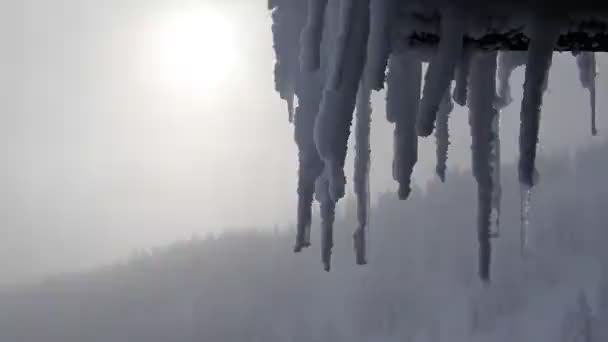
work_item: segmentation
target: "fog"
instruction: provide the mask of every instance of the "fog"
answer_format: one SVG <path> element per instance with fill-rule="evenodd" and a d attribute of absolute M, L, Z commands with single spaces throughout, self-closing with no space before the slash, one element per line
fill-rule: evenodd
<path fill-rule="evenodd" d="M 261 1 L 84 0 L 1 0 L 0 7 L 0 118 L 2 171 L 0 264 L 2 284 L 30 281 L 43 275 L 82 269 L 119 260 L 136 251 L 214 232 L 285 227 L 295 221 L 297 160 L 292 128 L 287 121 L 287 108 L 273 91 L 273 56 L 269 14 Z M 235 33 L 234 51 L 219 51 L 234 54 L 231 66 L 218 72 L 227 76 L 211 85 L 203 72 L 198 80 L 200 87 L 181 86 L 163 76 L 147 43 L 168 16 L 175 12 L 208 11 L 226 18 Z M 604 117 L 605 97 L 598 97 L 600 138 L 589 139 L 587 117 L 587 93 L 580 87 L 574 59 L 564 54 L 555 59 L 545 102 L 541 132 L 541 153 L 571 153 L 591 142 L 601 141 L 608 124 Z M 372 197 L 396 188 L 391 176 L 392 127 L 384 120 L 383 93 L 373 94 L 372 165 L 371 183 Z M 452 142 L 448 166 L 448 181 L 456 170 L 470 168 L 470 140 L 466 109 L 457 107 L 452 115 Z M 504 161 L 513 161 L 516 157 L 523 70 L 514 73 L 514 104 L 502 113 L 502 141 Z M 434 177 L 434 138 L 423 141 L 414 179 L 421 187 Z M 196 41 L 210 51 L 226 47 L 216 41 Z M 598 93 L 605 93 L 608 82 L 600 73 Z"/>
<path fill-rule="evenodd" d="M 385 341 L 439 342 L 562 341 L 605 341 L 608 336 L 608 268 L 605 241 L 607 237 L 605 204 L 608 199 L 608 185 L 600 179 L 608 170 L 605 142 L 570 159 L 564 155 L 539 159 L 539 166 L 546 172 L 536 192 L 531 218 L 530 252 L 525 259 L 519 255 L 519 193 L 515 164 L 506 165 L 502 170 L 506 177 L 503 206 L 503 228 L 500 239 L 493 240 L 493 281 L 484 287 L 476 275 L 475 183 L 468 172 L 453 172 L 449 182 L 431 181 L 425 193 L 416 188 L 406 207 L 391 193 L 383 193 L 372 208 L 369 252 L 370 266 L 354 266 L 351 233 L 356 224 L 354 201 L 349 201 L 348 210 L 336 220 L 336 241 L 333 271 L 323 272 L 320 257 L 318 221 L 314 224 L 313 247 L 300 254 L 290 253 L 293 231 L 251 230 L 183 241 L 145 252 L 111 266 L 51 278 L 35 284 L 0 291 L 0 340 L 37 342 L 156 341 Z"/>

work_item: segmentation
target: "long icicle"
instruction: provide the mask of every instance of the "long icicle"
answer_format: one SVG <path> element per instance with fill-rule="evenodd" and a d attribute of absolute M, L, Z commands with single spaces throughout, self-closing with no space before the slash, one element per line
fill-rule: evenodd
<path fill-rule="evenodd" d="M 457 67 L 455 75 L 455 86 L 453 92 L 453 99 L 457 104 L 461 106 L 465 106 L 468 96 L 468 86 L 471 63 L 472 51 L 468 49 L 463 49 L 460 61 Z"/>
<path fill-rule="evenodd" d="M 355 17 L 358 11 L 357 2 L 356 0 L 340 0 L 339 15 L 339 31 L 337 36 L 332 68 L 330 71 L 328 84 L 333 89 L 339 88 L 342 82 L 342 78 L 344 75 L 345 62 L 349 55 L 347 51 L 352 40 L 352 39 L 356 39 L 354 30 L 357 26 Z M 368 21 L 369 19 L 369 4 L 368 6 Z M 348 69 L 347 72 L 346 76 L 348 76 Z M 369 26 L 367 30 L 369 33 Z M 369 3 L 369 0 L 365 1 Z"/>
<path fill-rule="evenodd" d="M 579 71 L 579 77 L 583 88 L 588 89 L 591 115 L 590 119 L 591 121 L 591 132 L 593 136 L 597 136 L 596 115 L 596 78 L 597 74 L 596 67 L 596 60 L 594 52 L 581 52 L 576 55 L 576 60 Z"/>
<path fill-rule="evenodd" d="M 531 203 L 532 188 L 522 184 L 520 187 L 520 228 L 520 252 L 522 257 L 524 258 L 527 256 L 529 247 L 529 224 L 530 226 L 529 218 Z"/>
<path fill-rule="evenodd" d="M 333 230 L 335 218 L 335 207 L 336 203 L 331 198 L 329 192 L 329 184 L 328 175 L 324 172 L 317 180 L 315 186 L 316 190 L 315 191 L 317 201 L 320 203 L 321 225 L 321 250 L 322 262 L 324 266 L 324 270 L 328 272 L 331 270 L 331 259 L 333 244 Z"/>
<path fill-rule="evenodd" d="M 298 44 L 307 15 L 307 8 L 303 2 L 288 4 L 283 2 L 269 1 L 268 5 L 272 10 L 274 47 L 276 56 L 275 71 L 275 86 L 282 99 L 287 100 L 290 120 L 294 119 L 294 139 L 298 148 L 298 160 L 299 164 L 298 177 L 297 233 L 294 251 L 299 252 L 304 248 L 310 246 L 310 231 L 312 212 L 312 205 L 315 187 L 315 181 L 323 169 L 323 164 L 317 152 L 313 137 L 314 126 L 318 111 L 322 89 L 319 74 L 305 71 L 301 71 L 296 53 L 300 50 Z M 294 111 L 293 106 L 296 93 L 298 97 L 298 107 Z"/>
<path fill-rule="evenodd" d="M 536 158 L 543 93 L 546 87 L 549 71 L 552 61 L 553 50 L 560 31 L 559 18 L 537 15 L 531 20 L 530 39 L 524 87 L 524 92 L 522 101 L 520 118 L 521 122 L 519 144 L 520 155 L 519 164 L 519 179 L 522 184 L 531 188 L 535 182 L 535 162 Z"/>
<path fill-rule="evenodd" d="M 315 188 L 315 182 L 323 170 L 323 163 L 318 154 L 313 137 L 313 131 L 321 97 L 321 86 L 318 73 L 314 73 L 303 71 L 300 76 L 302 83 L 298 90 L 299 105 L 296 110 L 294 123 L 295 127 L 295 139 L 298 150 L 299 167 L 298 174 L 298 191 L 297 228 L 296 243 L 294 249 L 295 252 L 299 252 L 304 248 L 310 246 L 310 234 L 312 211 L 312 205 Z"/>
<path fill-rule="evenodd" d="M 593 85 L 590 89 L 590 96 L 591 118 L 591 132 L 593 136 L 596 136 L 598 133 L 596 118 L 596 90 L 595 81 Z"/>
<path fill-rule="evenodd" d="M 443 11 L 440 25 L 441 29 L 441 38 L 436 53 L 432 59 L 427 70 L 418 119 L 417 128 L 418 135 L 424 137 L 429 136 L 433 131 L 437 113 L 439 107 L 443 96 L 453 79 L 458 59 L 453 57 L 457 56 L 461 56 L 463 49 L 463 41 L 466 24 L 466 20 L 464 12 L 453 7 Z"/>
<path fill-rule="evenodd" d="M 538 175 L 535 165 L 539 131 L 540 118 L 543 96 L 548 84 L 549 71 L 552 63 L 553 49 L 559 35 L 560 27 L 558 17 L 549 17 L 536 14 L 531 22 L 530 37 L 530 44 L 527 57 L 527 65 L 525 74 L 524 91 L 521 108 L 520 121 L 521 119 L 519 144 L 520 150 L 520 157 L 518 166 L 519 178 L 521 185 L 521 230 L 520 235 L 522 256 L 526 255 L 528 247 L 529 210 L 532 193 L 532 188 L 537 181 Z"/>
<path fill-rule="evenodd" d="M 367 69 L 366 73 L 370 87 L 374 90 L 380 90 L 384 87 L 386 70 L 390 52 L 391 34 L 391 30 L 393 22 L 396 17 L 397 0 L 370 0 L 370 35 L 368 47 L 368 52 Z"/>
<path fill-rule="evenodd" d="M 493 123 L 498 114 L 493 105 L 495 90 L 496 52 L 486 53 L 481 52 L 475 55 L 471 73 L 469 101 L 470 115 L 469 121 L 471 128 L 473 157 L 472 162 L 473 173 L 478 185 L 478 209 L 477 226 L 479 246 L 479 276 L 484 281 L 490 281 L 491 249 L 490 219 L 492 208 L 493 179 L 492 170 L 492 144 L 494 137 Z"/>
<path fill-rule="evenodd" d="M 273 9 L 272 16 L 272 21 L 273 43 L 276 59 L 274 68 L 275 84 L 275 89 L 279 94 L 281 99 L 285 100 L 287 105 L 289 122 L 293 122 L 296 85 L 300 67 L 297 57 L 300 49 L 299 38 L 306 19 L 306 7 L 304 2 L 295 2 L 292 4 L 287 4 L 280 2 L 269 1 L 268 6 Z"/>
<path fill-rule="evenodd" d="M 395 123 L 394 140 L 393 177 L 399 184 L 398 196 L 403 200 L 407 199 L 411 191 L 411 178 L 413 170 L 418 158 L 418 138 L 416 134 L 416 121 L 419 107 L 422 72 L 421 62 L 411 50 L 397 54 L 391 54 L 389 61 L 389 70 L 387 80 L 386 111 L 388 121 Z"/>
<path fill-rule="evenodd" d="M 330 81 L 325 86 L 319 114 L 316 121 L 314 135 L 316 146 L 328 172 L 330 195 L 333 200 L 337 201 L 344 196 L 346 179 L 344 173 L 344 166 L 347 150 L 347 144 L 359 85 L 365 64 L 369 29 L 369 0 L 341 0 L 343 16 L 340 31 L 336 42 L 338 49 L 343 48 L 343 53 L 334 54 L 328 73 Z M 344 14 L 346 9 L 350 10 Z"/>
<path fill-rule="evenodd" d="M 324 27 L 325 12 L 328 0 L 308 0 L 308 10 L 307 21 L 301 34 L 300 49 L 300 59 L 301 69 L 305 71 L 314 71 L 319 69 L 321 56 L 320 48 Z"/>
<path fill-rule="evenodd" d="M 502 197 L 501 174 L 501 155 L 500 132 L 500 113 L 497 109 L 497 112 L 493 119 L 492 124 L 490 160 L 492 189 L 491 198 L 490 235 L 496 239 L 500 234 L 501 201 Z"/>
<path fill-rule="evenodd" d="M 358 225 L 353 237 L 356 256 L 356 264 L 363 265 L 367 263 L 366 248 L 366 232 L 368 224 L 369 192 L 368 193 L 370 161 L 370 135 L 371 115 L 372 111 L 371 104 L 371 90 L 366 81 L 362 81 L 359 90 L 357 98 L 356 115 L 357 120 L 356 124 L 355 133 L 356 142 L 355 149 L 356 152 L 354 165 L 354 191 L 357 198 L 357 215 Z"/>
<path fill-rule="evenodd" d="M 450 94 L 449 88 L 443 96 L 442 101 L 437 114 L 437 126 L 435 131 L 436 143 L 436 155 L 437 157 L 436 172 L 441 181 L 445 183 L 448 155 L 448 151 L 450 143 L 449 140 L 449 117 L 454 107 Z"/>

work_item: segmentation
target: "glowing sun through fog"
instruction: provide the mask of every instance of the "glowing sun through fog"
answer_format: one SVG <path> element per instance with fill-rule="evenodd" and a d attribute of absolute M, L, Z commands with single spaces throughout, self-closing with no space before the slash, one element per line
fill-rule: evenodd
<path fill-rule="evenodd" d="M 160 85 L 178 93 L 198 95 L 205 92 L 215 90 L 223 85 L 227 80 L 235 67 L 236 55 L 236 41 L 233 24 L 227 17 L 207 9 L 195 9 L 187 8 L 157 15 L 151 22 L 146 35 L 146 46 L 144 54 L 146 62 L 146 77 L 153 80 Z"/>

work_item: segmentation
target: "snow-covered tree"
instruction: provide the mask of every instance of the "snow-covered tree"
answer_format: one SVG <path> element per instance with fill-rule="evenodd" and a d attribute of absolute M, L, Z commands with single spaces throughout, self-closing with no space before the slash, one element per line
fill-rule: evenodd
<path fill-rule="evenodd" d="M 588 301 L 587 295 L 582 291 L 578 294 L 576 306 L 565 315 L 562 326 L 562 342 L 592 342 L 599 341 L 594 338 L 595 334 L 595 330 L 594 323 L 595 319 Z"/>

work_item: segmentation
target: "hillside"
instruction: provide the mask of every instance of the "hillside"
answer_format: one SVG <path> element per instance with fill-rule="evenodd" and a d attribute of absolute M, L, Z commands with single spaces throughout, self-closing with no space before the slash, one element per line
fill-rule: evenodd
<path fill-rule="evenodd" d="M 519 186 L 514 165 L 503 168 L 503 215 L 500 239 L 495 240 L 494 277 L 489 287 L 483 287 L 476 276 L 475 205 L 474 178 L 468 173 L 450 174 L 446 184 L 432 183 L 426 190 L 414 189 L 410 202 L 399 202 L 393 193 L 378 198 L 371 212 L 370 231 L 370 265 L 363 267 L 353 266 L 350 234 L 356 226 L 353 203 L 336 222 L 335 266 L 331 273 L 322 272 L 316 222 L 312 248 L 296 256 L 288 248 L 293 242 L 292 232 L 244 232 L 187 241 L 140 255 L 122 263 L 84 273 L 60 276 L 26 288 L 4 290 L 0 295 L 0 341 L 50 342 L 263 341 L 507 341 L 553 341 L 577 330 L 577 323 L 592 315 L 581 311 L 580 297 L 591 305 L 595 341 L 601 341 L 602 332 L 596 330 L 608 323 L 608 256 L 604 246 L 608 240 L 607 221 L 608 185 L 599 178 L 608 173 L 608 161 L 604 158 L 608 144 L 602 144 L 581 152 L 575 159 L 560 157 L 538 160 L 543 175 L 532 202 L 530 253 L 523 260 L 519 248 Z"/>

